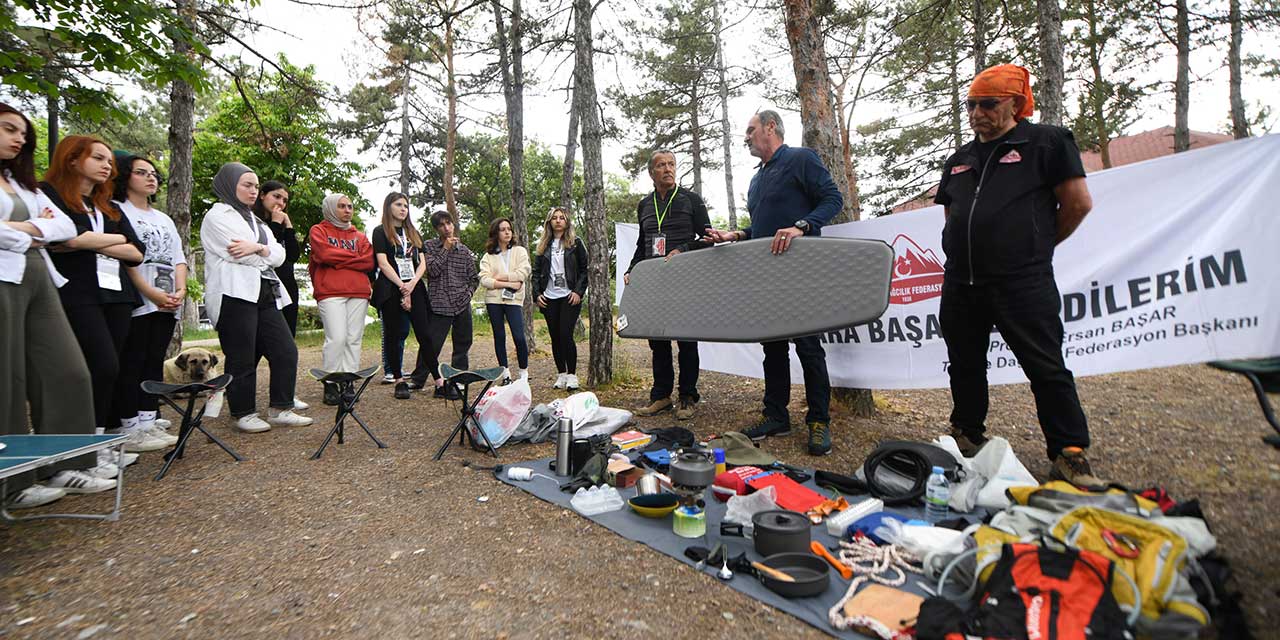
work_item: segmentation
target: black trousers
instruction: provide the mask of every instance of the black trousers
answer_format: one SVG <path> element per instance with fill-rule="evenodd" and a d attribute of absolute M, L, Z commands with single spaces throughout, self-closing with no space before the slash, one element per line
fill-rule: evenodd
<path fill-rule="evenodd" d="M 124 351 L 120 361 L 120 372 L 115 391 L 116 400 L 113 409 L 113 420 L 133 418 L 141 411 L 157 411 L 159 402 L 156 397 L 141 391 L 140 383 L 147 380 L 163 380 L 163 365 L 167 349 L 173 335 L 176 319 L 172 312 L 157 311 L 132 318 Z"/>
<path fill-rule="evenodd" d="M 1012 351 L 1030 382 L 1036 405 L 1039 422 L 1046 439 L 1048 457 L 1053 460 L 1064 447 L 1089 445 L 1087 423 L 1079 401 L 1072 373 L 1066 367 L 1062 353 L 1063 327 L 1060 317 L 1061 298 L 1051 273 L 976 285 L 956 282 L 949 278 L 944 280 L 939 319 L 950 362 L 948 369 L 953 402 L 950 424 L 968 435 L 980 436 L 985 430 L 985 420 L 989 406 L 987 377 L 988 353 L 993 325 L 998 330 Z"/>
<path fill-rule="evenodd" d="M 256 413 L 256 371 L 259 360 L 265 356 L 270 366 L 269 405 L 278 409 L 292 409 L 295 390 L 298 356 L 295 342 L 282 315 L 276 307 L 271 284 L 265 280 L 261 283 L 259 301 L 251 302 L 223 295 L 219 321 L 216 328 L 225 357 L 225 371 L 233 376 L 226 394 L 231 416 L 237 418 Z"/>
<path fill-rule="evenodd" d="M 786 341 L 762 342 L 764 353 L 763 365 L 765 386 L 763 414 L 766 420 L 788 424 L 790 420 L 788 408 L 791 386 L 790 353 L 789 342 L 794 342 L 804 378 L 807 409 L 805 421 L 829 423 L 830 385 L 824 349 L 818 336 L 806 336 Z"/>
<path fill-rule="evenodd" d="M 428 326 L 429 304 L 425 285 L 419 283 L 412 293 L 410 310 L 406 312 L 401 306 L 399 297 L 394 296 L 383 303 L 379 311 L 383 319 L 384 373 L 389 373 L 397 379 L 403 378 L 403 346 L 411 327 L 417 339 L 419 346 L 417 351 L 420 356 L 429 347 Z"/>
<path fill-rule="evenodd" d="M 430 342 L 424 347 L 420 347 L 416 366 L 411 378 L 417 386 L 425 386 L 428 374 L 439 379 L 438 360 L 446 338 L 452 333 L 452 343 L 451 366 L 460 370 L 469 370 L 468 353 L 473 341 L 473 321 L 469 308 L 456 315 L 443 315 L 428 310 L 426 332 Z"/>
<path fill-rule="evenodd" d="M 120 358 L 128 336 L 132 306 L 127 303 L 78 305 L 65 308 L 67 318 L 88 366 L 92 383 L 95 425 L 100 428 L 119 426 L 110 424 L 115 386 L 120 373 Z"/>
<path fill-rule="evenodd" d="M 574 329 L 581 311 L 581 303 L 570 306 L 568 296 L 561 298 L 548 300 L 542 311 L 547 323 L 557 373 L 576 374 L 577 351 L 573 336 Z"/>
<path fill-rule="evenodd" d="M 296 331 L 298 319 L 298 305 L 296 301 L 279 310 L 282 315 L 291 335 L 296 336 Z"/>
<path fill-rule="evenodd" d="M 653 358 L 652 362 L 653 384 L 649 398 L 654 401 L 670 397 L 675 381 L 675 374 L 672 362 L 672 342 L 667 340 L 648 340 Z M 679 397 L 697 402 L 701 399 L 697 389 L 700 361 L 697 342 L 689 341 L 678 341 L 679 381 Z"/>

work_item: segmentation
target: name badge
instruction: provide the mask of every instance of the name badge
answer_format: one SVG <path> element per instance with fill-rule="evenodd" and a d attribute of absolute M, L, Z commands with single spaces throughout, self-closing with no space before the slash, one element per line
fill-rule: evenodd
<path fill-rule="evenodd" d="M 516 291 L 514 289 L 504 288 L 501 292 L 501 300 L 514 300 Z"/>
<path fill-rule="evenodd" d="M 100 288 L 116 291 L 122 291 L 122 286 L 120 275 L 120 264 L 118 260 L 105 255 L 97 254 L 97 277 Z"/>
<path fill-rule="evenodd" d="M 651 243 L 650 247 L 651 251 L 650 256 L 665 256 L 667 251 L 666 248 L 666 239 L 664 234 L 657 234 L 651 237 Z"/>
<path fill-rule="evenodd" d="M 397 257 L 396 259 L 399 276 L 401 280 L 406 282 L 412 279 L 414 275 L 414 270 L 412 260 L 408 258 Z"/>

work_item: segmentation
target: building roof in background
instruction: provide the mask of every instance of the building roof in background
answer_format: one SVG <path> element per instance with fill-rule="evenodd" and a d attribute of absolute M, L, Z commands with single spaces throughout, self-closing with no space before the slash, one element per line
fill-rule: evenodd
<path fill-rule="evenodd" d="M 1109 143 L 1109 153 L 1113 167 L 1121 166 L 1173 154 L 1173 127 L 1167 126 L 1133 135 L 1117 137 Z M 1198 149 L 1233 140 L 1232 136 L 1225 134 L 1202 132 L 1192 130 L 1190 134 L 1191 140 L 1191 149 Z M 932 205 L 937 189 L 936 184 L 918 198 L 894 206 L 891 213 L 896 213 L 924 208 Z M 1095 151 L 1083 151 L 1080 156 L 1086 172 L 1091 173 L 1103 170 L 1103 165 L 1100 153 Z"/>

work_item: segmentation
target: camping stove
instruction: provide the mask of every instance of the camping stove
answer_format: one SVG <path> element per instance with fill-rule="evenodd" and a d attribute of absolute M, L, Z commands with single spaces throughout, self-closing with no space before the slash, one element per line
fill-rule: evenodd
<path fill-rule="evenodd" d="M 709 451 L 701 449 L 681 450 L 671 462 L 669 467 L 672 490 L 680 499 L 681 505 L 702 507 L 702 500 L 705 489 L 713 484 L 715 476 L 715 464 Z"/>

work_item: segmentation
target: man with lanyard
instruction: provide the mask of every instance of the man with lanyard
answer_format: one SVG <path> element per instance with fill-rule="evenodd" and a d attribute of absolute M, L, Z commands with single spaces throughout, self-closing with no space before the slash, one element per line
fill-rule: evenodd
<path fill-rule="evenodd" d="M 631 263 L 623 277 L 625 285 L 630 283 L 630 271 L 642 260 L 661 257 L 669 259 L 678 253 L 708 246 L 698 239 L 710 225 L 707 208 L 699 194 L 679 187 L 677 183 L 675 155 L 664 149 L 653 152 L 649 162 L 649 173 L 654 185 L 654 193 L 638 202 L 637 209 L 639 235 Z M 653 385 L 650 392 L 650 404 L 635 410 L 638 416 L 652 416 L 674 407 L 671 398 L 675 375 L 672 365 L 672 348 L 670 340 L 649 340 L 652 356 Z M 679 406 L 676 411 L 677 420 L 687 420 L 693 418 L 696 403 L 701 399 L 696 388 L 700 366 L 697 342 L 678 341 L 680 375 L 679 382 Z"/>
<path fill-rule="evenodd" d="M 993 325 L 1006 341 L 1029 380 L 1052 466 L 1050 476 L 1082 487 L 1099 488 L 1107 484 L 1092 473 L 1085 451 L 1091 440 L 1071 372 L 1066 367 L 1062 353 L 1063 325 L 1060 318 L 1061 300 L 1052 269 L 1053 249 L 1076 229 L 1092 206 L 1078 149 L 1069 129 L 1027 122 L 1035 107 L 1027 69 L 1006 63 L 986 69 L 975 78 L 969 90 L 967 103 L 970 125 L 978 136 L 946 160 L 935 202 L 944 205 L 945 224 L 942 241 L 946 259 L 939 320 L 948 351 L 952 396 L 951 433 L 966 456 L 974 454 L 986 440 L 984 423 L 988 409 L 987 354 Z"/>
<path fill-rule="evenodd" d="M 786 252 L 792 239 L 803 235 L 818 236 L 822 227 L 842 210 L 843 197 L 816 153 L 809 149 L 789 147 L 783 143 L 785 131 L 779 115 L 770 109 L 752 116 L 744 140 L 752 155 L 761 159 L 749 188 L 747 204 L 751 227 L 734 231 L 709 230 L 708 237 L 717 242 L 773 237 L 771 252 L 776 255 Z M 827 455 L 832 449 L 829 423 L 830 385 L 822 343 L 817 335 L 793 339 L 804 377 L 808 409 L 805 421 L 809 431 L 808 451 L 810 455 Z M 743 432 L 754 440 L 762 440 L 769 436 L 783 436 L 791 433 L 788 409 L 791 383 L 788 340 L 763 343 L 765 388 L 763 422 Z"/>

